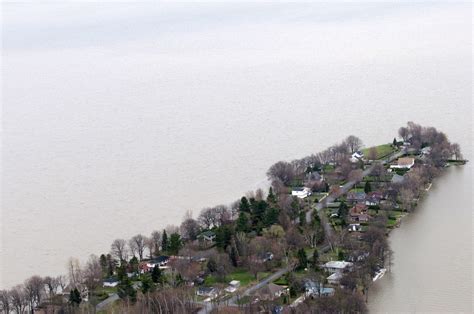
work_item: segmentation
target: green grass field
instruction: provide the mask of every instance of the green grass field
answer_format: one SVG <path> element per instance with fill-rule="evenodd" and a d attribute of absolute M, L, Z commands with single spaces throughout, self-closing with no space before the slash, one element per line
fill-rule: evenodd
<path fill-rule="evenodd" d="M 240 286 L 245 286 L 255 281 L 255 277 L 251 273 L 246 270 L 238 268 L 231 273 L 227 275 L 225 281 L 221 283 L 227 283 L 233 280 L 237 280 L 240 281 Z M 219 282 L 214 276 L 210 275 L 205 278 L 204 285 L 209 286 L 211 286 Z M 258 275 L 258 280 L 260 280 L 270 275 L 270 273 L 268 272 L 259 272 Z"/>
<path fill-rule="evenodd" d="M 376 150 L 376 159 L 380 159 L 385 157 L 387 156 L 396 150 L 391 144 L 382 144 L 384 145 L 375 146 Z M 366 158 L 368 158 L 369 152 L 369 151 L 372 147 L 368 148 L 366 148 L 361 150 Z"/>

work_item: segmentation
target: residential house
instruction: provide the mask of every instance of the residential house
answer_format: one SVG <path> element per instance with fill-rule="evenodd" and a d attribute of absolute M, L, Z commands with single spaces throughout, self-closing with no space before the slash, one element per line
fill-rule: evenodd
<path fill-rule="evenodd" d="M 383 197 L 383 195 L 381 192 L 377 191 L 372 191 L 374 192 L 369 192 L 366 196 L 366 203 L 364 203 L 368 206 L 374 206 L 379 205 L 379 204 Z"/>
<path fill-rule="evenodd" d="M 348 203 L 352 204 L 359 203 L 365 203 L 366 197 L 366 193 L 364 192 L 359 192 L 351 191 L 347 193 L 347 197 L 346 198 Z"/>
<path fill-rule="evenodd" d="M 358 151 L 354 152 L 351 156 L 350 160 L 354 163 L 360 161 L 364 156 L 364 155 L 361 151 Z"/>
<path fill-rule="evenodd" d="M 431 152 L 431 147 L 428 146 L 421 149 L 421 155 L 424 156 L 429 155 Z"/>
<path fill-rule="evenodd" d="M 202 232 L 202 233 L 198 235 L 198 239 L 203 241 L 211 243 L 212 242 L 215 240 L 216 236 L 215 232 L 208 230 L 209 231 Z"/>
<path fill-rule="evenodd" d="M 236 291 L 240 286 L 240 281 L 236 280 L 232 280 L 229 284 L 229 286 L 224 290 L 230 293 L 232 293 Z"/>
<path fill-rule="evenodd" d="M 170 258 L 167 256 L 162 255 L 162 256 L 157 257 L 147 262 L 146 265 L 149 269 L 153 269 L 156 265 L 157 266 L 160 268 L 166 268 Z"/>
<path fill-rule="evenodd" d="M 273 300 L 276 298 L 280 297 L 288 292 L 288 287 L 284 286 L 277 285 L 273 283 L 269 283 L 256 291 L 254 294 L 256 296 L 261 300 Z"/>
<path fill-rule="evenodd" d="M 199 296 L 208 297 L 212 299 L 218 296 L 218 292 L 217 288 L 213 287 L 199 287 L 196 292 L 197 295 Z"/>
<path fill-rule="evenodd" d="M 410 157 L 403 157 L 398 159 L 396 164 L 391 165 L 390 168 L 395 169 L 410 169 L 414 166 L 415 160 L 414 158 Z"/>
<path fill-rule="evenodd" d="M 263 252 L 265 253 L 260 253 L 258 256 L 260 260 L 262 263 L 267 262 L 273 260 L 274 256 L 275 255 L 271 252 Z"/>
<path fill-rule="evenodd" d="M 338 273 L 336 272 L 342 273 L 343 271 L 350 270 L 352 269 L 353 263 L 344 261 L 329 261 L 323 265 L 323 268 L 327 270 L 328 272 L 333 273 Z"/>
<path fill-rule="evenodd" d="M 367 214 L 367 205 L 363 204 L 356 204 L 356 205 L 351 208 L 350 207 L 349 214 L 351 221 L 358 222 L 363 222 L 368 221 L 370 217 Z"/>
<path fill-rule="evenodd" d="M 292 191 L 292 196 L 295 196 L 299 198 L 306 198 L 306 197 L 311 195 L 312 193 L 310 188 L 306 187 L 302 187 L 298 188 L 294 188 Z"/>
<path fill-rule="evenodd" d="M 315 297 L 330 296 L 334 295 L 335 290 L 333 289 L 335 288 L 328 287 L 324 287 L 324 285 L 320 283 L 310 280 L 306 280 L 304 285 L 305 289 L 305 293 L 306 297 Z"/>
<path fill-rule="evenodd" d="M 339 283 L 343 276 L 343 273 L 336 272 L 327 277 L 327 280 L 329 284 L 335 285 L 339 284 Z"/>
<path fill-rule="evenodd" d="M 103 287 L 116 287 L 118 285 L 119 281 L 116 279 L 112 278 L 108 278 L 103 281 Z"/>

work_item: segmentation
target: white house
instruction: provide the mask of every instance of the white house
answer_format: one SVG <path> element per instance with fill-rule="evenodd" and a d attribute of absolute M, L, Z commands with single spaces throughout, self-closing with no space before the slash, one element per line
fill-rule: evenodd
<path fill-rule="evenodd" d="M 414 166 L 415 160 L 414 158 L 410 157 L 403 157 L 398 159 L 396 164 L 390 166 L 390 168 L 395 169 L 410 169 Z"/>
<path fill-rule="evenodd" d="M 329 261 L 323 265 L 323 269 L 324 267 L 328 272 L 333 273 L 337 273 L 335 272 L 341 273 L 345 270 L 349 270 L 352 268 L 353 264 L 354 263 L 343 261 Z"/>
<path fill-rule="evenodd" d="M 342 273 L 336 272 L 327 277 L 327 280 L 330 285 L 331 284 L 335 285 L 339 284 L 339 283 L 343 276 Z"/>
<path fill-rule="evenodd" d="M 107 279 L 106 278 L 103 282 L 103 287 L 116 287 L 118 284 L 119 283 L 118 280 L 111 278 Z"/>
<path fill-rule="evenodd" d="M 224 290 L 230 293 L 232 293 L 236 291 L 240 286 L 240 281 L 236 280 L 232 280 L 229 284 L 229 286 Z"/>
<path fill-rule="evenodd" d="M 357 224 L 350 224 L 348 230 L 351 232 L 356 232 L 361 230 L 361 226 L 358 222 Z"/>
<path fill-rule="evenodd" d="M 359 161 L 360 160 L 364 157 L 363 153 L 361 151 L 358 151 L 354 152 L 351 156 L 350 160 L 352 161 L 350 162 L 354 162 L 354 163 Z"/>
<path fill-rule="evenodd" d="M 292 196 L 296 196 L 303 199 L 312 194 L 311 189 L 307 187 L 303 187 L 301 188 L 294 188 L 292 191 Z"/>

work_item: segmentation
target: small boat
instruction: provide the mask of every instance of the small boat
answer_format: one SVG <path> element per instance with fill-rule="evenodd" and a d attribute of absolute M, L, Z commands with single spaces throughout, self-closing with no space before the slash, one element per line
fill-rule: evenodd
<path fill-rule="evenodd" d="M 375 281 L 383 277 L 386 272 L 386 270 L 387 269 L 383 268 L 379 270 L 378 270 L 373 278 L 373 281 Z"/>

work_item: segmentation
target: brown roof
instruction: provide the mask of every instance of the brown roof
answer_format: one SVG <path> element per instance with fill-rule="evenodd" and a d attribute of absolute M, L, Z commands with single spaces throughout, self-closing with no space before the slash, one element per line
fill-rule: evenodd
<path fill-rule="evenodd" d="M 367 206 L 364 204 L 358 204 L 356 205 L 350 209 L 350 214 L 353 215 L 358 215 L 366 211 L 367 210 Z"/>
<path fill-rule="evenodd" d="M 399 158 L 397 162 L 399 166 L 405 166 L 410 165 L 414 163 L 414 158 L 408 157 L 401 157 L 403 158 Z"/>

